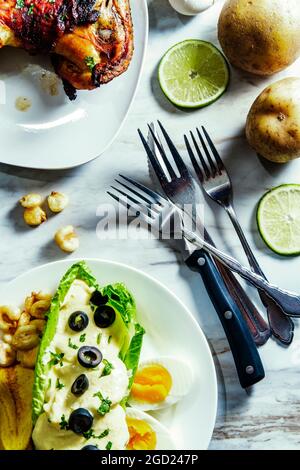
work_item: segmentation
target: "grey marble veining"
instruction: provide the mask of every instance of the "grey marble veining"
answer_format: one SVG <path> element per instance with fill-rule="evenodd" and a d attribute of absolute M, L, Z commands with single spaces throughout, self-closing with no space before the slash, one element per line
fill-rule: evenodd
<path fill-rule="evenodd" d="M 299 291 L 299 258 L 281 259 L 270 252 L 262 243 L 258 236 L 255 221 L 255 210 L 258 199 L 270 187 L 285 182 L 300 183 L 300 160 L 284 166 L 277 166 L 260 161 L 246 143 L 244 136 L 245 119 L 252 101 L 267 84 L 284 76 L 300 75 L 300 61 L 284 72 L 266 80 L 255 78 L 233 70 L 229 90 L 219 101 L 211 106 L 195 112 L 187 113 L 177 110 L 163 96 L 156 77 L 159 59 L 169 46 L 186 38 L 200 38 L 211 41 L 217 45 L 216 24 L 222 1 L 217 1 L 214 7 L 195 18 L 182 18 L 171 9 L 167 0 L 149 0 L 150 24 L 149 46 L 142 81 L 129 117 L 118 138 L 107 152 L 95 161 L 73 170 L 55 172 L 33 171 L 0 165 L 0 253 L 1 259 L 0 282 L 4 283 L 30 268 L 66 257 L 53 243 L 53 235 L 58 227 L 66 223 L 72 223 L 80 235 L 80 248 L 73 257 L 97 257 L 120 261 L 144 270 L 172 288 L 196 316 L 208 338 L 213 352 L 218 373 L 219 391 L 219 406 L 217 422 L 210 449 L 299 449 L 300 433 L 299 415 L 300 407 L 300 337 L 297 320 L 294 344 L 286 350 L 272 340 L 260 350 L 266 371 L 266 379 L 247 393 L 240 388 L 229 348 L 216 315 L 203 287 L 200 277 L 189 271 L 170 247 L 155 240 L 134 241 L 100 240 L 96 238 L 96 226 L 99 220 L 95 212 L 100 203 L 109 202 L 106 190 L 119 172 L 133 176 L 143 182 L 150 183 L 146 160 L 137 136 L 137 126 L 145 128 L 147 122 L 158 118 L 165 124 L 184 154 L 183 133 L 201 123 L 205 124 L 218 144 L 233 179 L 237 212 L 261 266 L 272 281 L 292 290 Z M 27 228 L 22 221 L 22 211 L 17 202 L 21 196 L 34 189 L 46 196 L 52 190 L 60 190 L 70 194 L 71 206 L 61 214 L 51 217 L 47 223 L 36 229 Z M 205 221 L 218 245 L 245 262 L 245 257 L 228 219 L 221 209 L 212 203 L 205 203 Z M 258 296 L 251 288 L 247 288 L 256 300 Z"/>

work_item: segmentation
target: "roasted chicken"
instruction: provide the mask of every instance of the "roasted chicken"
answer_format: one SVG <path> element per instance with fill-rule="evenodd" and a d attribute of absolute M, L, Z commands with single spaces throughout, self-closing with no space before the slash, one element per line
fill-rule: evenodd
<path fill-rule="evenodd" d="M 133 30 L 129 0 L 0 0 L 0 47 L 9 46 L 23 48 L 31 54 L 46 53 L 51 54 L 52 61 L 56 72 L 63 81 L 66 92 L 71 99 L 76 98 L 76 90 L 90 90 L 107 83 L 127 70 L 133 54 Z"/>

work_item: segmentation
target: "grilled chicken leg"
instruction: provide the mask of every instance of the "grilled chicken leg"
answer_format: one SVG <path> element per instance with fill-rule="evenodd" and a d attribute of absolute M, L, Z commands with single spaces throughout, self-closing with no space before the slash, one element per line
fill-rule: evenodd
<path fill-rule="evenodd" d="M 96 88 L 102 84 L 107 83 L 127 70 L 133 54 L 133 30 L 129 0 L 0 0 L 0 47 L 9 46 L 23 48 L 32 54 L 41 53 L 47 53 L 51 54 L 56 73 L 62 78 L 65 88 L 71 99 L 75 96 L 74 90 L 87 90 Z"/>

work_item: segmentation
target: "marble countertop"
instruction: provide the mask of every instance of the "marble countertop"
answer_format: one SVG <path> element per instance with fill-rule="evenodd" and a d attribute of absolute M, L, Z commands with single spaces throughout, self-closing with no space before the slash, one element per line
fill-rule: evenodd
<path fill-rule="evenodd" d="M 4 283 L 30 268 L 66 257 L 53 243 L 53 235 L 56 229 L 65 223 L 73 223 L 80 236 L 80 248 L 73 256 L 77 258 L 94 257 L 120 261 L 136 267 L 155 277 L 176 292 L 194 314 L 205 332 L 213 352 L 218 375 L 219 391 L 219 405 L 217 421 L 210 449 L 299 449 L 300 429 L 298 413 L 300 409 L 300 343 L 299 322 L 295 321 L 295 340 L 291 347 L 285 349 L 272 340 L 260 349 L 267 377 L 247 393 L 240 388 L 229 348 L 218 319 L 204 289 L 199 275 L 192 273 L 169 247 L 155 240 L 134 241 L 99 240 L 96 235 L 97 216 L 96 210 L 100 203 L 110 202 L 105 191 L 120 171 L 150 184 L 146 160 L 136 133 L 137 126 L 146 127 L 146 122 L 159 118 L 166 126 L 183 153 L 183 133 L 198 125 L 205 124 L 215 140 L 233 179 L 236 209 L 245 232 L 266 275 L 276 283 L 291 290 L 299 291 L 299 258 L 282 259 L 271 253 L 258 238 L 255 220 L 255 210 L 258 199 L 268 188 L 283 183 L 300 183 L 300 160 L 284 166 L 275 165 L 260 161 L 244 140 L 244 128 L 246 115 L 254 99 L 267 84 L 284 76 L 300 75 L 300 61 L 282 73 L 268 79 L 261 79 L 233 70 L 229 90 L 217 103 L 198 111 L 186 113 L 175 109 L 162 95 L 156 78 L 158 61 L 169 46 L 186 38 L 201 38 L 217 44 L 216 24 L 222 0 L 216 2 L 214 7 L 197 17 L 188 18 L 177 15 L 166 0 L 149 0 L 150 26 L 149 46 L 142 80 L 129 117 L 117 139 L 108 151 L 95 161 L 76 169 L 64 171 L 43 172 L 0 165 L 0 255 L 1 259 L 0 282 Z M 22 218 L 22 212 L 17 203 L 19 197 L 33 190 L 46 195 L 52 190 L 60 190 L 70 194 L 71 204 L 66 211 L 35 230 L 25 227 Z M 229 220 L 218 206 L 205 203 L 205 222 L 218 245 L 246 263 L 245 257 Z M 258 301 L 256 292 L 247 287 L 252 297 Z"/>

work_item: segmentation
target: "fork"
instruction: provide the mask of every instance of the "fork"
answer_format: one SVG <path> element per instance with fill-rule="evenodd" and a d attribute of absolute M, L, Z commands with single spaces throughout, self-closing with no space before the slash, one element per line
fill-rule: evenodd
<path fill-rule="evenodd" d="M 192 164 L 204 191 L 212 200 L 216 202 L 225 209 L 238 235 L 252 270 L 263 278 L 267 279 L 257 261 L 241 227 L 236 214 L 233 203 L 233 189 L 231 179 L 223 162 L 205 127 L 201 126 L 202 132 L 196 127 L 198 142 L 194 133 L 190 130 L 191 139 L 193 143 L 198 159 L 196 157 L 189 140 L 185 134 L 184 139 Z M 268 319 L 272 333 L 281 343 L 288 345 L 292 342 L 294 334 L 294 325 L 291 319 L 285 315 L 275 302 L 271 299 L 262 291 L 258 291 L 263 305 L 267 308 Z"/>
<path fill-rule="evenodd" d="M 248 328 L 236 305 L 229 294 L 221 276 L 210 256 L 200 250 L 196 250 L 198 257 L 194 260 L 195 247 L 190 252 L 188 248 L 184 243 L 180 245 L 185 257 L 188 253 L 187 265 L 193 270 L 197 270 L 194 267 L 194 261 L 203 260 L 198 266 L 198 271 L 202 276 L 211 299 L 215 307 L 222 324 L 230 346 L 234 359 L 241 386 L 246 388 L 253 385 L 264 378 L 264 370 L 255 344 Z M 116 180 L 118 186 L 112 186 L 112 191 L 108 191 L 108 194 L 128 209 L 134 210 L 151 228 L 153 234 L 153 229 L 158 233 L 164 233 L 164 222 L 170 219 L 174 209 L 170 202 L 155 192 L 130 178 L 120 175 L 121 180 Z"/>
<path fill-rule="evenodd" d="M 217 268 L 221 275 L 227 290 L 243 316 L 250 331 L 256 345 L 261 346 L 267 342 L 271 335 L 271 331 L 269 326 L 264 319 L 248 296 L 236 277 L 234 275 L 229 269 L 217 260 L 215 260 Z M 188 266 L 194 271 L 199 273 L 199 265 L 198 261 L 201 254 L 196 249 L 190 257 Z M 158 157 L 158 151 L 150 131 L 149 130 L 147 141 L 152 152 Z M 204 239 L 212 245 L 214 245 L 213 241 L 205 227 L 203 227 L 203 231 Z M 192 203 L 198 202 L 193 194 L 190 194 Z M 154 132 L 157 132 L 154 123 L 149 124 Z M 149 167 L 150 173 L 151 175 L 151 167 Z M 156 134 L 159 139 L 159 135 L 156 133 Z"/>

